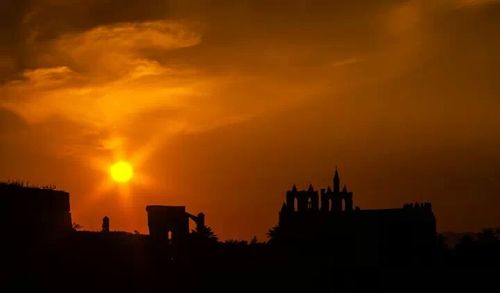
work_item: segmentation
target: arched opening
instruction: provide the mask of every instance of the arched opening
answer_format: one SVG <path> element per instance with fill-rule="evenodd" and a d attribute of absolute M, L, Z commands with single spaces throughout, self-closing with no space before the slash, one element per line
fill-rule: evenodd
<path fill-rule="evenodd" d="M 172 242 L 172 236 L 173 238 L 172 232 L 173 231 L 169 230 L 167 232 L 167 239 L 169 244 L 173 243 Z"/>
<path fill-rule="evenodd" d="M 293 211 L 298 211 L 298 198 L 294 196 L 293 199 Z"/>
<path fill-rule="evenodd" d="M 312 198 L 310 197 L 308 197 L 307 202 L 307 209 L 312 209 Z"/>

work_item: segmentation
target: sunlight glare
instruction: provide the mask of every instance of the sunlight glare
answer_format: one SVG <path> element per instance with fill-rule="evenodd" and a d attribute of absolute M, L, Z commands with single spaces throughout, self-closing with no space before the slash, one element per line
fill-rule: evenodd
<path fill-rule="evenodd" d="M 109 172 L 112 178 L 115 182 L 121 183 L 125 183 L 131 180 L 134 174 L 132 165 L 129 162 L 125 161 L 118 161 L 110 166 L 109 168 Z"/>

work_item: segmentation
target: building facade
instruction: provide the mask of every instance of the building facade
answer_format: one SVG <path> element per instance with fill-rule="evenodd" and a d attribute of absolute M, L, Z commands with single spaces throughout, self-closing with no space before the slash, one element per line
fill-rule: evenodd
<path fill-rule="evenodd" d="M 317 191 L 311 185 L 305 190 L 298 190 L 295 185 L 286 194 L 286 198 L 279 213 L 278 238 L 281 242 L 302 245 L 312 245 L 314 249 L 325 249 L 333 252 L 329 256 L 332 262 L 337 264 L 368 265 L 373 265 L 397 263 L 427 263 L 431 261 L 436 244 L 436 220 L 430 203 L 419 203 L 405 204 L 402 208 L 380 209 L 368 209 L 364 210 L 353 206 L 353 193 L 349 191 L 346 186 L 341 188 L 340 177 L 337 169 L 333 178 L 333 188 L 329 187 Z"/>

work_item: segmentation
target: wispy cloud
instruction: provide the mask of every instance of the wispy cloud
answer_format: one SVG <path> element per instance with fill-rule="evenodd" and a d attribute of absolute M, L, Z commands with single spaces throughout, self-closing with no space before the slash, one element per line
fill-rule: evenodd
<path fill-rule="evenodd" d="M 193 30 L 187 25 L 175 22 L 159 21 L 140 23 L 126 23 L 97 27 L 81 33 L 65 34 L 45 46 L 41 46 L 42 50 L 36 57 L 39 63 L 48 66 L 24 70 L 22 78 L 3 85 L 0 90 L 3 95 L 1 104 L 17 112 L 29 121 L 39 121 L 51 115 L 62 115 L 72 120 L 94 124 L 118 123 L 128 115 L 161 106 L 182 107 L 182 98 L 188 95 L 192 95 L 202 82 L 198 79 L 195 70 L 183 67 L 168 67 L 145 54 L 143 50 L 160 50 L 165 51 L 197 45 L 200 41 L 200 34 Z"/>
<path fill-rule="evenodd" d="M 349 65 L 360 63 L 366 61 L 362 58 L 358 57 L 352 57 L 350 58 L 349 58 L 333 62 L 332 65 L 333 67 L 337 67 Z"/>

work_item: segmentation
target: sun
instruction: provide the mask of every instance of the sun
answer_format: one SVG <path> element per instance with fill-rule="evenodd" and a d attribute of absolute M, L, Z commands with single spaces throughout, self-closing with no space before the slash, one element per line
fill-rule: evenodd
<path fill-rule="evenodd" d="M 120 183 L 124 183 L 129 182 L 132 178 L 134 174 L 134 171 L 132 166 L 129 162 L 125 161 L 121 160 L 123 161 L 118 161 L 113 164 L 109 167 L 109 172 L 112 179 L 116 182 Z"/>

